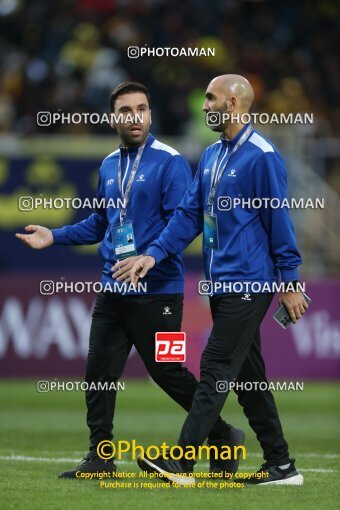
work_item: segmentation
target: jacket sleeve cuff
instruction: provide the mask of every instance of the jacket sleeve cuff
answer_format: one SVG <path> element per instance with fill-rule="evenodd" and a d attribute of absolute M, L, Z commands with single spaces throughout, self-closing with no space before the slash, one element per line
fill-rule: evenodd
<path fill-rule="evenodd" d="M 298 271 L 297 266 L 296 268 L 288 269 L 280 269 L 282 281 L 285 283 L 288 283 L 295 280 L 299 280 Z"/>
<path fill-rule="evenodd" d="M 146 255 L 151 256 L 155 259 L 156 263 L 157 264 L 168 256 L 168 254 L 161 248 L 157 246 L 153 245 L 150 245 L 146 252 Z"/>
<path fill-rule="evenodd" d="M 69 240 L 64 228 L 59 228 L 61 229 L 51 229 L 52 234 L 53 238 L 53 244 L 58 245 L 64 245 L 69 244 Z"/>

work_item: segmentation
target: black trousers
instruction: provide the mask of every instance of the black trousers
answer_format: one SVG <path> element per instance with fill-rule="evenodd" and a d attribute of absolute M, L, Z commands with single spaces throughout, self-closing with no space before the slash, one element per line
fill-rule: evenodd
<path fill-rule="evenodd" d="M 190 445 L 197 447 L 203 443 L 220 413 L 226 400 L 228 392 L 221 392 L 217 391 L 218 381 L 259 382 L 267 381 L 265 374 L 265 364 L 261 353 L 260 336 L 260 325 L 266 313 L 273 298 L 273 294 L 252 294 L 246 300 L 244 294 L 212 296 L 210 303 L 213 320 L 213 328 L 206 347 L 202 355 L 200 370 L 200 380 L 191 409 L 184 423 L 178 444 L 184 447 Z M 281 465 L 289 462 L 288 446 L 284 438 L 280 421 L 272 392 L 252 389 L 251 391 L 237 390 L 238 400 L 243 408 L 244 412 L 262 447 L 265 460 Z"/>
<path fill-rule="evenodd" d="M 124 296 L 107 293 L 99 293 L 97 298 L 93 312 L 85 380 L 89 383 L 94 382 L 116 382 L 121 376 L 132 346 L 135 346 L 152 378 L 168 395 L 187 411 L 190 410 L 198 384 L 192 373 L 179 363 L 171 362 L 167 363 L 163 362 L 159 363 L 155 362 L 155 333 L 159 331 L 181 331 L 181 327 L 183 308 L 183 294 L 164 295 Z M 86 394 L 87 414 L 87 423 L 90 430 L 90 449 L 95 449 L 98 443 L 103 440 L 111 440 L 116 398 L 116 390 L 104 391 L 88 390 Z M 230 427 L 217 415 L 215 422 L 211 426 L 208 433 L 210 440 L 225 437 Z M 165 307 L 169 308 L 165 314 Z"/>

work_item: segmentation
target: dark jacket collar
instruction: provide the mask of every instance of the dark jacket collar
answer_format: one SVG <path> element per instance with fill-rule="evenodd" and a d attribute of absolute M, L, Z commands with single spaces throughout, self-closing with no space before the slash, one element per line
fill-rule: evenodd
<path fill-rule="evenodd" d="M 235 146 L 235 145 L 239 140 L 248 127 L 249 125 L 250 124 L 245 124 L 243 128 L 241 130 L 235 137 L 230 140 L 226 138 L 224 134 L 221 135 L 221 139 L 222 143 L 227 144 L 231 147 Z"/>

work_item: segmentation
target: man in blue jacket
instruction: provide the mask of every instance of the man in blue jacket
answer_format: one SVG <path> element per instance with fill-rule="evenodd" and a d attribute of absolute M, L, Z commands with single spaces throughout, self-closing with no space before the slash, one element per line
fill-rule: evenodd
<path fill-rule="evenodd" d="M 135 346 L 151 376 L 162 389 L 185 410 L 189 411 L 198 383 L 194 376 L 179 363 L 155 361 L 155 332 L 181 331 L 183 305 L 184 271 L 182 256 L 178 254 L 166 258 L 149 273 L 145 286 L 141 288 L 126 284 L 134 262 L 142 257 L 151 241 L 160 235 L 192 181 L 191 169 L 188 163 L 177 151 L 155 139 L 149 132 L 151 122 L 150 95 L 147 87 L 135 82 L 125 82 L 116 87 L 110 97 L 110 107 L 117 119 L 114 125 L 121 141 L 120 147 L 104 159 L 99 174 L 98 198 L 104 200 L 106 205 L 79 223 L 53 230 L 37 225 L 28 225 L 25 230 L 31 234 L 16 234 L 28 247 L 40 249 L 53 245 L 81 245 L 101 243 L 99 251 L 104 261 L 102 284 L 110 289 L 98 294 L 92 318 L 86 376 L 87 383 L 115 382 L 120 378 L 132 347 Z M 61 478 L 76 478 L 76 472 L 114 472 L 116 468 L 113 460 L 105 461 L 97 456 L 97 445 L 104 440 L 111 440 L 116 396 L 116 390 L 103 391 L 91 388 L 86 392 L 87 422 L 90 429 L 90 451 L 78 467 L 60 474 Z M 218 416 L 209 437 L 210 444 L 243 444 L 245 433 L 227 424 Z M 212 461 L 211 470 L 236 472 L 238 465 L 237 460 Z M 115 204 L 121 207 L 109 206 L 110 201 Z"/>
<path fill-rule="evenodd" d="M 284 161 L 274 146 L 253 129 L 251 125 L 241 123 L 242 115 L 248 112 L 253 100 L 253 90 L 247 79 L 237 75 L 223 75 L 212 80 L 207 89 L 203 110 L 214 124 L 213 130 L 223 132 L 220 140 L 206 149 L 201 158 L 194 181 L 163 232 L 148 248 L 145 257 L 136 261 L 130 275 L 134 284 L 165 259 L 181 251 L 203 230 L 203 255 L 205 272 L 209 285 L 211 311 L 214 322 L 213 328 L 202 356 L 200 381 L 191 409 L 183 426 L 178 444 L 183 448 L 202 445 L 222 409 L 229 392 L 218 392 L 220 382 L 266 382 L 265 367 L 260 348 L 260 326 L 273 298 L 273 285 L 281 280 L 295 289 L 298 278 L 297 266 L 302 263 L 296 244 L 293 227 L 286 208 L 252 207 L 252 199 L 275 199 L 281 201 L 286 197 L 286 173 Z M 269 390 L 247 391 L 241 388 L 236 393 L 252 428 L 261 444 L 266 462 L 259 470 L 264 473 L 262 478 L 253 478 L 252 483 L 303 484 L 303 477 L 295 470 L 294 459 L 290 459 L 273 396 Z M 146 458 L 138 462 L 143 469 L 165 473 L 173 480 L 173 473 L 187 472 L 185 458 L 176 463 L 160 458 L 155 461 Z M 280 302 L 286 306 L 294 323 L 300 318 L 308 306 L 301 292 L 284 291 L 280 296 Z M 256 283 L 258 289 L 267 287 L 266 291 L 252 293 L 249 288 Z M 174 479 L 179 483 L 188 483 L 185 474 Z M 246 207 L 229 205 L 239 203 L 243 199 Z"/>

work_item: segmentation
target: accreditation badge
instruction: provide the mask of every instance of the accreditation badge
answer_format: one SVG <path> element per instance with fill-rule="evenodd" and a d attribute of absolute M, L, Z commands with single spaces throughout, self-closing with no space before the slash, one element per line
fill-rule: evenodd
<path fill-rule="evenodd" d="M 207 248 L 219 250 L 219 242 L 218 229 L 217 218 L 215 215 L 204 212 L 204 223 L 203 236 L 204 246 Z"/>
<path fill-rule="evenodd" d="M 137 254 L 133 229 L 132 223 L 130 222 L 114 227 L 112 227 L 111 231 L 114 250 L 115 256 L 118 261 Z"/>

